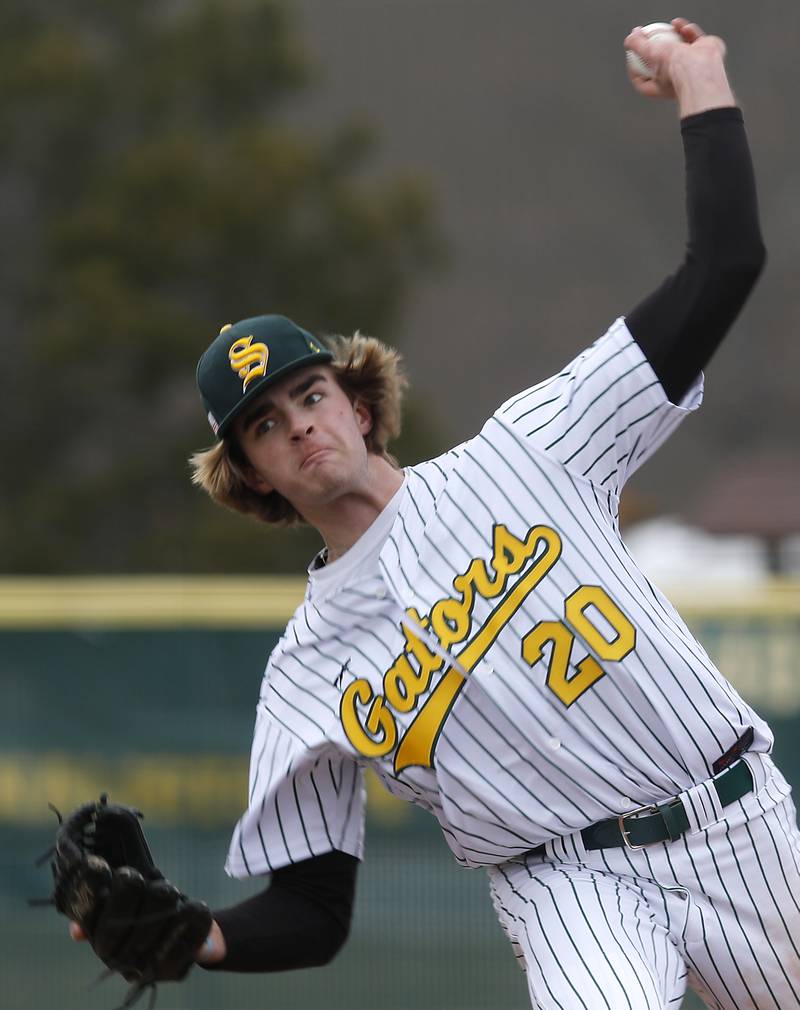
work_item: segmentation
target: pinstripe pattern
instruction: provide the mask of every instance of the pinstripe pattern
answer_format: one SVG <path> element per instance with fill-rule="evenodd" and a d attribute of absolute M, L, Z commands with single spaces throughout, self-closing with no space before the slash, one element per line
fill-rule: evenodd
<path fill-rule="evenodd" d="M 760 789 L 737 803 L 718 821 L 669 845 L 658 845 L 636 852 L 619 849 L 586 852 L 578 835 L 548 845 L 546 856 L 502 864 L 490 870 L 493 901 L 528 978 L 533 1007 L 570 1009 L 588 1007 L 631 1007 L 636 1010 L 679 1006 L 686 982 L 715 1010 L 791 1010 L 800 1006 L 800 845 L 795 810 L 783 778 L 766 755 L 747 759 L 762 770 Z"/>
<path fill-rule="evenodd" d="M 543 865 L 503 864 L 490 871 L 494 902 L 502 925 L 518 949 L 527 977 L 533 1008 L 565 1010 L 605 1008 L 609 1010 L 653 1010 L 680 1005 L 686 985 L 686 968 L 665 924 L 656 920 L 641 889 L 609 874 L 552 862 Z"/>
<path fill-rule="evenodd" d="M 363 809 L 359 767 L 369 760 L 390 791 L 433 812 L 456 859 L 469 866 L 491 865 L 602 818 L 689 790 L 708 776 L 711 762 L 751 725 L 756 728 L 755 750 L 770 749 L 770 731 L 718 672 L 673 609 L 639 571 L 620 540 L 617 526 L 618 496 L 625 479 L 655 450 L 699 399 L 699 386 L 679 408 L 671 405 L 621 320 L 557 376 L 506 401 L 476 437 L 437 459 L 409 469 L 403 490 L 344 562 L 347 576 L 311 575 L 308 596 L 290 622 L 265 671 L 253 741 L 248 808 L 232 841 L 228 869 L 243 874 L 262 872 L 342 845 L 359 855 Z M 400 620 L 408 607 L 425 616 L 438 601 L 457 596 L 452 580 L 477 560 L 488 565 L 498 522 L 520 541 L 534 525 L 556 531 L 561 545 L 559 559 L 508 619 L 460 692 L 437 739 L 434 766 L 393 767 L 394 750 L 375 756 L 362 750 L 371 733 L 345 731 L 340 716 L 343 696 L 356 682 L 364 686 L 352 719 L 364 726 L 374 698 L 383 694 L 385 673 L 406 647 Z M 545 685 L 552 652 L 531 666 L 521 657 L 521 641 L 540 622 L 562 622 L 572 639 L 568 677 L 586 655 L 601 663 L 604 676 L 569 708 Z M 565 615 L 565 600 L 581 586 L 601 586 L 635 629 L 637 647 L 620 661 L 598 659 L 594 646 Z M 424 695 L 409 712 L 390 712 L 400 741 L 445 673 L 440 662 Z M 476 594 L 470 611 L 471 635 L 488 621 L 499 600 Z"/>
<path fill-rule="evenodd" d="M 534 1007 L 649 1010 L 678 1006 L 688 978 L 717 1007 L 797 1006 L 798 853 L 787 786 L 768 760 L 772 734 L 715 667 L 669 603 L 638 569 L 618 535 L 619 496 L 625 482 L 700 401 L 700 381 L 679 407 L 671 404 L 621 319 L 560 374 L 506 401 L 476 436 L 437 459 L 409 468 L 402 489 L 349 553 L 311 576 L 308 591 L 265 669 L 253 737 L 248 806 L 233 835 L 226 868 L 235 875 L 258 874 L 335 849 L 362 855 L 364 810 L 362 767 L 369 763 L 392 793 L 433 813 L 454 856 L 464 865 L 489 867 L 497 910 L 528 973 Z M 693 832 L 667 848 L 585 854 L 578 831 L 590 823 L 680 794 Z M 758 790 L 733 811 L 721 809 L 708 780 L 712 763 L 750 727 L 755 731 L 750 756 Z M 528 851 L 547 841 L 548 860 L 536 863 Z"/>

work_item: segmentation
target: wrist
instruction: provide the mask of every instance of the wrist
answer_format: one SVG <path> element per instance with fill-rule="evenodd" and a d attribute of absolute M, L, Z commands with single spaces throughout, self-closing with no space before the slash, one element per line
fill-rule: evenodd
<path fill-rule="evenodd" d="M 217 963 L 223 960 L 227 954 L 227 949 L 224 937 L 217 922 L 213 921 L 210 931 L 206 939 L 195 955 L 195 962 L 201 965 L 208 965 Z"/>
<path fill-rule="evenodd" d="M 726 73 L 722 55 L 709 56 L 701 62 L 685 59 L 683 53 L 677 52 L 670 68 L 672 82 L 676 97 L 679 115 L 682 119 L 711 109 L 733 106 L 737 104 Z"/>

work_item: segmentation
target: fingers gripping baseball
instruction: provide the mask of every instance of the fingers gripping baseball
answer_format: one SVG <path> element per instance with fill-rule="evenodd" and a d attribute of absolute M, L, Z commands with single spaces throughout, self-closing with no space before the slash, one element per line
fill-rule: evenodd
<path fill-rule="evenodd" d="M 721 39 L 708 35 L 695 23 L 683 18 L 675 18 L 669 23 L 656 23 L 643 27 L 635 27 L 624 41 L 627 57 L 628 75 L 635 90 L 647 97 L 676 98 L 677 84 L 682 72 L 689 68 L 696 74 L 704 63 L 722 64 L 725 54 L 725 45 Z"/>

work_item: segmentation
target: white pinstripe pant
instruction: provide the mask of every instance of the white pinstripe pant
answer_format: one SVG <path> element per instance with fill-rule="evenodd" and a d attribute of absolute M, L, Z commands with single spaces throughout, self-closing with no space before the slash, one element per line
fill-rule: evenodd
<path fill-rule="evenodd" d="M 679 840 L 632 851 L 623 848 L 586 851 L 578 834 L 548 843 L 545 856 L 521 858 L 489 869 L 491 889 L 498 916 L 527 975 L 532 1006 L 538 1010 L 663 1010 L 680 1006 L 688 983 L 713 1010 L 797 1010 L 800 1006 L 800 840 L 795 811 L 785 780 L 767 756 L 747 755 L 756 783 L 755 791 L 724 810 L 724 816 L 705 826 L 693 816 L 693 829 Z"/>

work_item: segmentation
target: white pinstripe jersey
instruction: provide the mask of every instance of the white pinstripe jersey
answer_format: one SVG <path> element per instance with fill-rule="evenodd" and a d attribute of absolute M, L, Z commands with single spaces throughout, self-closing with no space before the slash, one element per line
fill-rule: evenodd
<path fill-rule="evenodd" d="M 331 571 L 346 571 L 348 577 L 315 579 L 267 663 L 259 702 L 251 758 L 249 806 L 234 832 L 226 869 L 237 876 L 261 873 L 335 849 L 361 856 L 364 813 L 363 767 L 369 764 L 392 793 L 433 812 L 456 859 L 469 866 L 498 864 L 547 840 L 641 805 L 671 797 L 710 775 L 711 764 L 750 726 L 755 728 L 754 750 L 770 750 L 770 730 L 726 681 L 667 601 L 640 572 L 619 538 L 618 497 L 626 479 L 702 400 L 701 378 L 679 406 L 673 405 L 621 319 L 558 375 L 504 402 L 476 436 L 438 458 L 406 469 L 406 481 L 387 510 Z"/>

